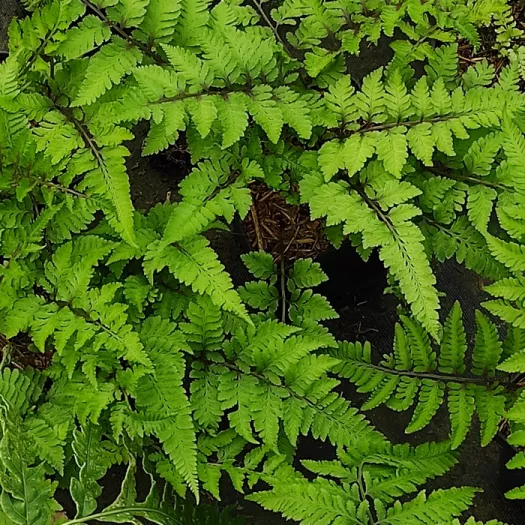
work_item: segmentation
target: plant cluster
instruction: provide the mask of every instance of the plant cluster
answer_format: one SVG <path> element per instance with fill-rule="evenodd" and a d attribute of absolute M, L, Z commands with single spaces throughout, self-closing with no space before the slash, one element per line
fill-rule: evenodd
<path fill-rule="evenodd" d="M 427 492 L 419 487 L 453 467 L 475 412 L 481 420 L 481 445 L 489 444 L 504 417 L 511 423 L 511 443 L 525 446 L 525 390 L 516 389 L 509 374 L 525 372 L 525 280 L 525 177 L 524 98 L 517 61 L 511 61 L 499 74 L 484 60 L 461 75 L 456 51 L 459 37 L 478 45 L 478 27 L 491 23 L 503 34 L 513 23 L 508 5 L 500 0 L 435 1 L 285 1 L 279 6 L 228 0 L 26 0 L 29 16 L 10 25 L 10 55 L 0 68 L 0 332 L 5 339 L 0 374 L 0 521 L 21 525 L 80 524 L 93 520 L 121 523 L 234 523 L 234 518 L 199 503 L 202 490 L 220 500 L 222 479 L 260 505 L 306 525 L 459 524 L 477 491 L 470 487 Z M 365 259 L 376 248 L 406 315 L 397 327 L 394 352 L 379 363 L 368 344 L 336 341 L 322 322 L 338 315 L 314 288 L 327 279 L 320 265 L 308 259 L 276 265 L 269 253 L 250 252 L 242 260 L 255 279 L 236 289 L 205 234 L 249 213 L 251 181 L 260 181 L 309 207 L 312 218 L 324 218 L 331 243 L 351 242 Z M 133 209 L 126 162 L 138 122 L 149 125 L 141 153 L 156 154 L 185 136 L 194 169 L 179 185 L 179 199 L 142 211 Z M 474 349 L 468 352 L 460 305 L 455 305 L 442 326 L 439 316 L 439 295 L 430 262 L 453 257 L 489 281 L 486 309 L 510 324 L 503 343 L 491 319 L 479 311 Z M 390 443 L 361 413 L 382 403 L 399 412 L 415 406 L 408 432 L 426 427 L 446 398 L 450 420 L 450 441 L 412 447 Z M 362 79 L 351 79 L 346 62 L 362 46 L 401 33 L 408 38 L 393 41 L 394 60 Z M 105 475 L 117 464 L 124 468 L 121 496 L 104 509 L 98 504 Z M 298 441 L 306 437 L 333 445 L 335 460 L 315 461 L 297 457 Z M 53 352 L 47 370 L 16 369 L 16 353 L 22 344 L 35 352 Z M 360 411 L 341 395 L 338 386 L 347 379 L 370 397 Z M 74 516 L 62 514 L 56 499 L 65 488 L 75 503 Z M 136 477 L 151 480 L 147 498 L 137 498 Z M 525 467 L 525 454 L 520 451 L 509 467 Z M 509 492 L 509 498 L 525 498 L 524 487 Z M 425 61 L 424 74 L 417 74 L 413 61 Z M 282 27 L 298 24 L 288 35 Z"/>

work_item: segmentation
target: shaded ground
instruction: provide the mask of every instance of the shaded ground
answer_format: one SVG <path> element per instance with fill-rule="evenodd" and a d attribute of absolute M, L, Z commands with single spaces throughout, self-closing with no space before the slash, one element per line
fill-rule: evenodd
<path fill-rule="evenodd" d="M 7 34 L 8 26 L 11 20 L 14 16 L 18 16 L 22 14 L 23 10 L 18 1 L 19 0 L 1 0 L 0 11 L 0 60 L 1 58 L 1 52 L 7 50 Z"/>
<path fill-rule="evenodd" d="M 134 129 L 135 139 L 126 144 L 131 153 L 127 160 L 127 166 L 131 189 L 131 196 L 135 208 L 141 210 L 148 210 L 158 203 L 167 201 L 176 200 L 178 184 L 191 170 L 191 163 L 190 156 L 186 149 L 184 138 L 164 152 L 146 157 L 141 156 L 143 144 L 148 131 L 148 123 L 141 123 Z"/>

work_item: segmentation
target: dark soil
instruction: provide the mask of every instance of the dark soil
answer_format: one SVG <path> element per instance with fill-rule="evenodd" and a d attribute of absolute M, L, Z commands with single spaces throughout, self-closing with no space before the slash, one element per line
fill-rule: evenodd
<path fill-rule="evenodd" d="M 22 15 L 24 11 L 19 1 L 20 0 L 1 0 L 0 11 L 0 61 L 2 58 L 3 52 L 7 50 L 7 35 L 8 27 L 13 17 Z"/>
<path fill-rule="evenodd" d="M 142 123 L 135 128 L 135 139 L 126 145 L 131 153 L 127 163 L 130 184 L 132 201 L 136 209 L 143 210 L 148 210 L 157 204 L 161 202 L 178 200 L 178 183 L 189 174 L 192 168 L 191 159 L 186 147 L 185 139 L 182 134 L 177 143 L 169 147 L 166 151 L 147 157 L 141 156 L 142 146 L 148 130 L 148 124 Z"/>
<path fill-rule="evenodd" d="M 31 348 L 31 339 L 27 336 L 18 336 L 8 341 L 4 337 L 0 335 L 0 359 L 3 359 L 5 354 L 9 354 L 5 357 L 13 368 L 23 369 L 29 367 L 42 371 L 50 366 L 53 355 L 50 351 L 43 353 Z"/>

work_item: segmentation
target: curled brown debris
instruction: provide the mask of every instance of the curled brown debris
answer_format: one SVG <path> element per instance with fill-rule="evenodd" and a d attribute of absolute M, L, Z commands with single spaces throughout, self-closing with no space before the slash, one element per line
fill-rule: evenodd
<path fill-rule="evenodd" d="M 284 255 L 287 261 L 292 261 L 299 258 L 310 257 L 315 258 L 329 247 L 329 243 L 324 234 L 324 226 L 321 220 L 310 220 L 308 208 L 287 203 L 285 198 L 277 191 L 270 189 L 262 183 L 254 183 L 251 187 L 253 202 L 250 212 L 244 222 L 247 234 L 252 248 L 258 250 L 264 250 L 272 253 L 277 263 Z"/>

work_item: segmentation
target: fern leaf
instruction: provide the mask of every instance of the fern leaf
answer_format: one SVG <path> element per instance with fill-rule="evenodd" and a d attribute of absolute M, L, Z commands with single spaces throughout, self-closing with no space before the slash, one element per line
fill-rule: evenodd
<path fill-rule="evenodd" d="M 67 60 L 76 59 L 90 52 L 107 41 L 111 36 L 111 29 L 106 25 L 97 17 L 93 15 L 88 15 L 82 19 L 78 26 L 72 28 L 65 34 L 65 39 L 57 49 L 57 53 L 62 56 Z"/>
<path fill-rule="evenodd" d="M 143 150 L 143 155 L 150 155 L 166 149 L 169 145 L 175 143 L 179 135 L 179 131 L 186 129 L 186 116 L 185 105 L 181 100 L 175 102 L 167 103 L 161 105 L 162 119 L 158 122 L 153 122 L 147 137 Z"/>
<path fill-rule="evenodd" d="M 399 283 L 414 315 L 436 339 L 439 333 L 439 325 L 437 312 L 439 301 L 434 285 L 436 281 L 429 264 L 422 243 L 423 237 L 417 226 L 412 223 L 406 222 L 396 227 L 396 233 L 392 235 L 391 239 L 380 248 L 380 257 Z"/>
<path fill-rule="evenodd" d="M 238 295 L 233 289 L 233 285 L 230 278 L 218 260 L 214 251 L 210 248 L 207 240 L 203 237 L 195 236 L 184 240 L 179 243 L 179 247 L 167 246 L 157 241 L 151 245 L 145 257 L 144 269 L 151 282 L 153 278 L 153 273 L 167 266 L 177 279 L 189 286 L 198 294 L 208 293 L 214 304 L 234 313 L 244 319 L 249 320 L 247 312 Z"/>
<path fill-rule="evenodd" d="M 494 189 L 485 187 L 480 185 L 469 188 L 468 192 L 467 207 L 469 220 L 476 229 L 482 233 L 484 233 L 487 229 L 491 214 L 492 214 L 493 202 L 498 195 Z"/>
<path fill-rule="evenodd" d="M 266 133 L 271 142 L 277 143 L 280 137 L 284 120 L 282 111 L 272 96 L 272 87 L 265 85 L 261 85 L 253 89 L 253 95 L 249 100 L 248 105 L 249 111 L 256 123 L 260 125 Z"/>
<path fill-rule="evenodd" d="M 491 235 L 485 235 L 486 241 L 490 251 L 496 260 L 505 265 L 506 267 L 515 272 L 521 272 L 525 271 L 525 247 L 517 243 L 511 242 L 507 242 Z"/>
<path fill-rule="evenodd" d="M 403 504 L 398 501 L 387 512 L 387 518 L 389 524 L 396 525 L 418 525 L 422 523 L 428 524 L 435 523 L 448 523 L 454 518 L 460 516 L 472 503 L 472 501 L 478 489 L 467 487 L 455 488 L 434 491 L 427 497 L 425 491 L 421 492 L 412 500 Z"/>
<path fill-rule="evenodd" d="M 21 373 L 18 369 L 12 370 L 8 368 L 4 368 L 0 374 L 0 397 L 9 404 L 11 410 L 24 414 L 27 410 L 38 398 L 42 392 L 44 381 L 44 377 L 39 373 L 29 368 Z"/>
<path fill-rule="evenodd" d="M 428 79 L 422 76 L 415 84 L 410 93 L 411 103 L 417 117 L 423 120 L 432 116 L 434 112 L 429 90 Z"/>
<path fill-rule="evenodd" d="M 253 282 L 248 282 L 242 287 L 238 291 L 241 298 L 245 303 L 254 308 L 261 310 L 270 310 L 275 311 L 278 305 L 279 295 L 277 288 L 261 281 L 257 281 Z"/>
<path fill-rule="evenodd" d="M 481 445 L 485 446 L 490 443 L 498 431 L 505 412 L 505 406 L 506 400 L 501 388 L 493 390 L 483 389 L 477 389 L 475 393 L 475 398 L 477 411 L 481 425 Z"/>
<path fill-rule="evenodd" d="M 111 42 L 100 49 L 90 60 L 85 76 L 84 80 L 76 97 L 72 105 L 77 106 L 90 105 L 114 85 L 118 84 L 124 76 L 131 73 L 141 60 L 141 53 L 135 48 L 127 46 L 125 41 L 119 38 L 114 37 Z"/>
<path fill-rule="evenodd" d="M 500 370 L 511 373 L 514 372 L 521 373 L 525 371 L 525 352 L 519 351 L 509 357 L 498 366 L 498 370 Z"/>
<path fill-rule="evenodd" d="M 439 358 L 439 370 L 444 373 L 459 375 L 463 374 L 465 370 L 465 356 L 467 347 L 466 342 L 466 335 L 462 320 L 462 310 L 460 304 L 456 301 L 446 320 Z"/>
<path fill-rule="evenodd" d="M 362 169 L 369 158 L 373 156 L 376 147 L 375 138 L 372 134 L 355 134 L 345 141 L 341 152 L 343 157 L 344 167 L 347 169 L 349 177 L 353 176 Z"/>
<path fill-rule="evenodd" d="M 319 263 L 315 263 L 312 259 L 297 259 L 290 273 L 289 277 L 298 288 L 312 288 L 320 284 L 328 279 L 327 275 L 323 271 Z"/>
<path fill-rule="evenodd" d="M 327 437 L 334 446 L 341 446 L 345 443 L 368 436 L 368 438 L 377 437 L 368 425 L 365 419 L 341 397 L 334 393 L 327 395 L 314 409 L 309 410 L 311 421 L 311 432 L 314 438 L 325 441 Z"/>
<path fill-rule="evenodd" d="M 503 357 L 507 358 L 517 353 L 521 352 L 522 349 L 525 348 L 525 332 L 521 329 L 510 326 L 507 331 L 503 344 Z"/>
<path fill-rule="evenodd" d="M 223 411 L 219 399 L 219 376 L 206 370 L 202 370 L 195 364 L 191 374 L 193 380 L 191 384 L 191 403 L 194 416 L 198 424 L 206 428 L 218 430 L 220 421 L 223 415 Z"/>
<path fill-rule="evenodd" d="M 420 161 L 426 166 L 432 166 L 432 159 L 434 148 L 434 138 L 432 135 L 432 127 L 430 123 L 422 123 L 410 128 L 407 134 L 408 145 L 415 156 Z"/>
<path fill-rule="evenodd" d="M 494 375 L 496 367 L 499 363 L 502 351 L 502 345 L 499 339 L 496 327 L 485 315 L 476 310 L 476 321 L 477 329 L 474 348 L 472 357 L 473 373 L 477 375 L 485 375 L 490 377 Z"/>
<path fill-rule="evenodd" d="M 111 202 L 114 207 L 118 221 L 112 221 L 112 225 L 117 229 L 127 243 L 136 247 L 136 241 L 133 226 L 133 213 L 134 209 L 131 201 L 129 181 L 125 164 L 125 158 L 130 152 L 123 146 L 116 147 L 105 147 L 98 151 L 96 155 L 98 167 L 90 173 L 91 177 L 99 178 L 102 186 L 109 196 Z"/>
<path fill-rule="evenodd" d="M 403 328 L 398 322 L 395 326 L 394 347 L 394 352 L 396 363 L 396 370 L 411 370 L 413 366 L 413 363 L 410 345 L 409 345 L 406 331 Z"/>
<path fill-rule="evenodd" d="M 515 306 L 507 300 L 492 300 L 490 301 L 486 301 L 482 304 L 489 312 L 507 322 L 512 326 L 516 328 L 525 328 L 525 311 L 523 308 Z"/>
<path fill-rule="evenodd" d="M 301 138 L 306 139 L 310 138 L 312 131 L 312 121 L 308 107 L 300 97 L 299 94 L 284 86 L 274 89 L 274 94 L 279 101 L 279 107 L 282 111 L 284 123 L 288 124 L 293 129 L 294 129 Z"/>
<path fill-rule="evenodd" d="M 150 424 L 150 429 L 162 442 L 164 450 L 194 494 L 198 497 L 197 464 L 197 456 L 195 431 L 191 414 L 191 408 L 182 384 L 184 373 L 184 363 L 180 353 L 174 352 L 171 346 L 165 347 L 161 338 L 152 337 L 148 335 L 150 326 L 146 324 L 141 334 L 149 356 L 154 366 L 154 374 L 142 377 L 138 382 L 136 399 L 137 405 L 143 409 L 146 418 L 155 420 Z M 155 318 L 150 318 L 153 324 Z"/>
<path fill-rule="evenodd" d="M 432 140 L 434 141 L 436 149 L 442 152 L 448 156 L 455 156 L 454 143 L 452 132 L 452 125 L 453 119 L 449 122 L 437 122 L 432 125 L 431 132 Z"/>
<path fill-rule="evenodd" d="M 229 147 L 236 143 L 243 135 L 248 125 L 248 118 L 246 96 L 242 93 L 231 93 L 226 97 L 221 99 L 216 102 L 218 119 L 220 123 L 222 131 L 222 148 L 224 149 Z"/>
<path fill-rule="evenodd" d="M 386 83 L 385 88 L 386 92 L 384 98 L 386 110 L 392 119 L 399 122 L 411 116 L 412 114 L 411 100 L 404 82 L 399 71 L 396 71 L 390 75 Z"/>
<path fill-rule="evenodd" d="M 521 486 L 510 490 L 505 493 L 505 497 L 511 500 L 515 500 L 518 499 L 522 500 L 525 499 L 525 486 Z"/>
<path fill-rule="evenodd" d="M 204 138 L 210 133 L 213 123 L 217 117 L 217 108 L 215 102 L 215 98 L 212 96 L 205 96 L 198 100 L 196 99 L 190 99 L 186 101 L 185 105 L 188 112 L 192 118 L 193 122 L 202 138 Z"/>
<path fill-rule="evenodd" d="M 61 508 L 53 498 L 57 484 L 46 479 L 44 462 L 32 467 L 26 455 L 27 451 L 28 439 L 15 427 L 19 423 L 12 420 L 7 423 L 11 427 L 6 431 L 5 427 L 6 423 L 4 418 L 4 432 L 0 446 L 0 457 L 3 465 L 2 480 L 2 492 L 0 496 L 0 505 L 4 515 L 12 525 L 48 525 L 51 521 L 55 512 Z"/>
<path fill-rule="evenodd" d="M 44 419 L 37 417 L 33 417 L 26 421 L 24 425 L 24 431 L 31 435 L 32 440 L 39 457 L 60 473 L 63 474 L 65 455 L 64 453 L 65 435 L 67 431 L 62 435 L 60 425 L 56 424 L 52 427 Z"/>
<path fill-rule="evenodd" d="M 209 0 L 180 0 L 181 9 L 175 29 L 180 44 L 186 46 L 199 45 L 203 29 L 208 22 L 210 15 Z"/>
<path fill-rule="evenodd" d="M 502 145 L 502 138 L 501 134 L 495 133 L 491 133 L 483 137 L 482 137 L 472 144 L 464 158 L 465 167 L 473 174 L 483 176 L 488 175 L 492 168 L 492 164 Z"/>
<path fill-rule="evenodd" d="M 344 128 L 346 124 L 355 120 L 356 110 L 353 97 L 354 89 L 351 85 L 349 76 L 345 76 L 340 78 L 337 82 L 330 86 L 324 98 L 325 104 L 328 110 L 332 113 L 334 120 Z"/>
<path fill-rule="evenodd" d="M 89 424 L 80 430 L 74 430 L 72 445 L 75 461 L 79 470 L 77 476 L 71 478 L 70 488 L 71 494 L 76 506 L 76 517 L 81 518 L 89 515 L 95 511 L 97 507 L 97 499 L 102 492 L 102 487 L 98 482 L 106 473 L 114 461 L 110 452 L 103 447 L 101 438 L 102 432 L 102 428 Z"/>
<path fill-rule="evenodd" d="M 270 279 L 272 276 L 277 275 L 277 267 L 273 260 L 272 255 L 266 252 L 254 252 L 256 251 L 241 255 L 241 259 L 246 266 L 249 272 L 255 277 L 259 279 Z"/>
<path fill-rule="evenodd" d="M 144 18 L 139 27 L 140 32 L 145 34 L 148 43 L 157 42 L 165 42 L 169 40 L 174 33 L 177 20 L 181 10 L 181 5 L 179 0 L 149 0 Z"/>
<path fill-rule="evenodd" d="M 422 380 L 422 382 L 417 405 L 412 418 L 405 431 L 408 433 L 416 432 L 427 426 L 441 405 L 444 395 L 444 386 L 437 382 L 433 382 L 428 380 Z"/>
<path fill-rule="evenodd" d="M 343 488 L 328 480 L 316 480 L 310 483 L 305 480 L 299 479 L 276 485 L 269 491 L 261 492 L 248 496 L 248 499 L 258 503 L 268 510 L 282 513 L 285 518 L 295 520 L 304 525 L 316 524 L 321 525 L 328 525 L 338 523 L 358 523 L 355 504 L 348 500 L 348 496 Z"/>
<path fill-rule="evenodd" d="M 382 160 L 386 170 L 397 178 L 401 178 L 402 170 L 406 163 L 408 155 L 407 147 L 406 128 L 401 126 L 392 130 L 380 133 L 375 144 L 376 152 L 379 159 Z"/>
<path fill-rule="evenodd" d="M 465 438 L 470 428 L 475 408 L 475 393 L 469 385 L 463 385 L 456 383 L 449 383 L 448 403 L 451 425 L 451 445 L 452 449 L 458 448 Z"/>
<path fill-rule="evenodd" d="M 310 290 L 305 290 L 291 306 L 289 314 L 292 321 L 300 322 L 301 320 L 316 321 L 321 321 L 329 319 L 334 319 L 339 317 L 336 311 L 331 306 L 325 297 L 319 294 L 315 294 Z M 277 291 L 274 287 L 275 292 L 273 296 L 274 302 L 278 295 Z"/>
<path fill-rule="evenodd" d="M 330 181 L 337 172 L 345 166 L 343 155 L 343 144 L 339 141 L 332 140 L 324 143 L 319 150 L 319 156 L 318 158 L 319 166 L 324 176 L 326 182 Z M 356 137 L 360 140 L 359 136 Z"/>
<path fill-rule="evenodd" d="M 381 68 L 367 75 L 363 80 L 362 88 L 356 97 L 356 105 L 359 109 L 360 116 L 369 122 L 382 122 L 384 118 L 385 103 L 384 98 L 384 88 L 382 80 L 383 72 Z"/>
<path fill-rule="evenodd" d="M 258 403 L 252 408 L 253 412 L 253 421 L 254 427 L 265 444 L 273 450 L 278 451 L 277 441 L 279 430 L 279 421 L 282 417 L 282 398 L 287 396 L 283 389 L 270 385 L 260 385 L 257 394 Z"/>
<path fill-rule="evenodd" d="M 145 16 L 149 0 L 117 0 L 119 1 L 107 9 L 108 16 L 122 27 L 127 28 L 136 27 L 141 24 Z"/>
<path fill-rule="evenodd" d="M 258 384 L 255 378 L 245 375 L 238 375 L 233 372 L 223 372 L 219 379 L 219 391 L 218 398 L 221 403 L 222 411 L 233 407 L 237 407 L 236 411 L 228 413 L 228 418 L 232 427 L 241 436 L 248 442 L 257 444 L 257 440 L 253 437 L 251 425 L 252 416 L 251 411 L 251 407 L 255 398 Z"/>

